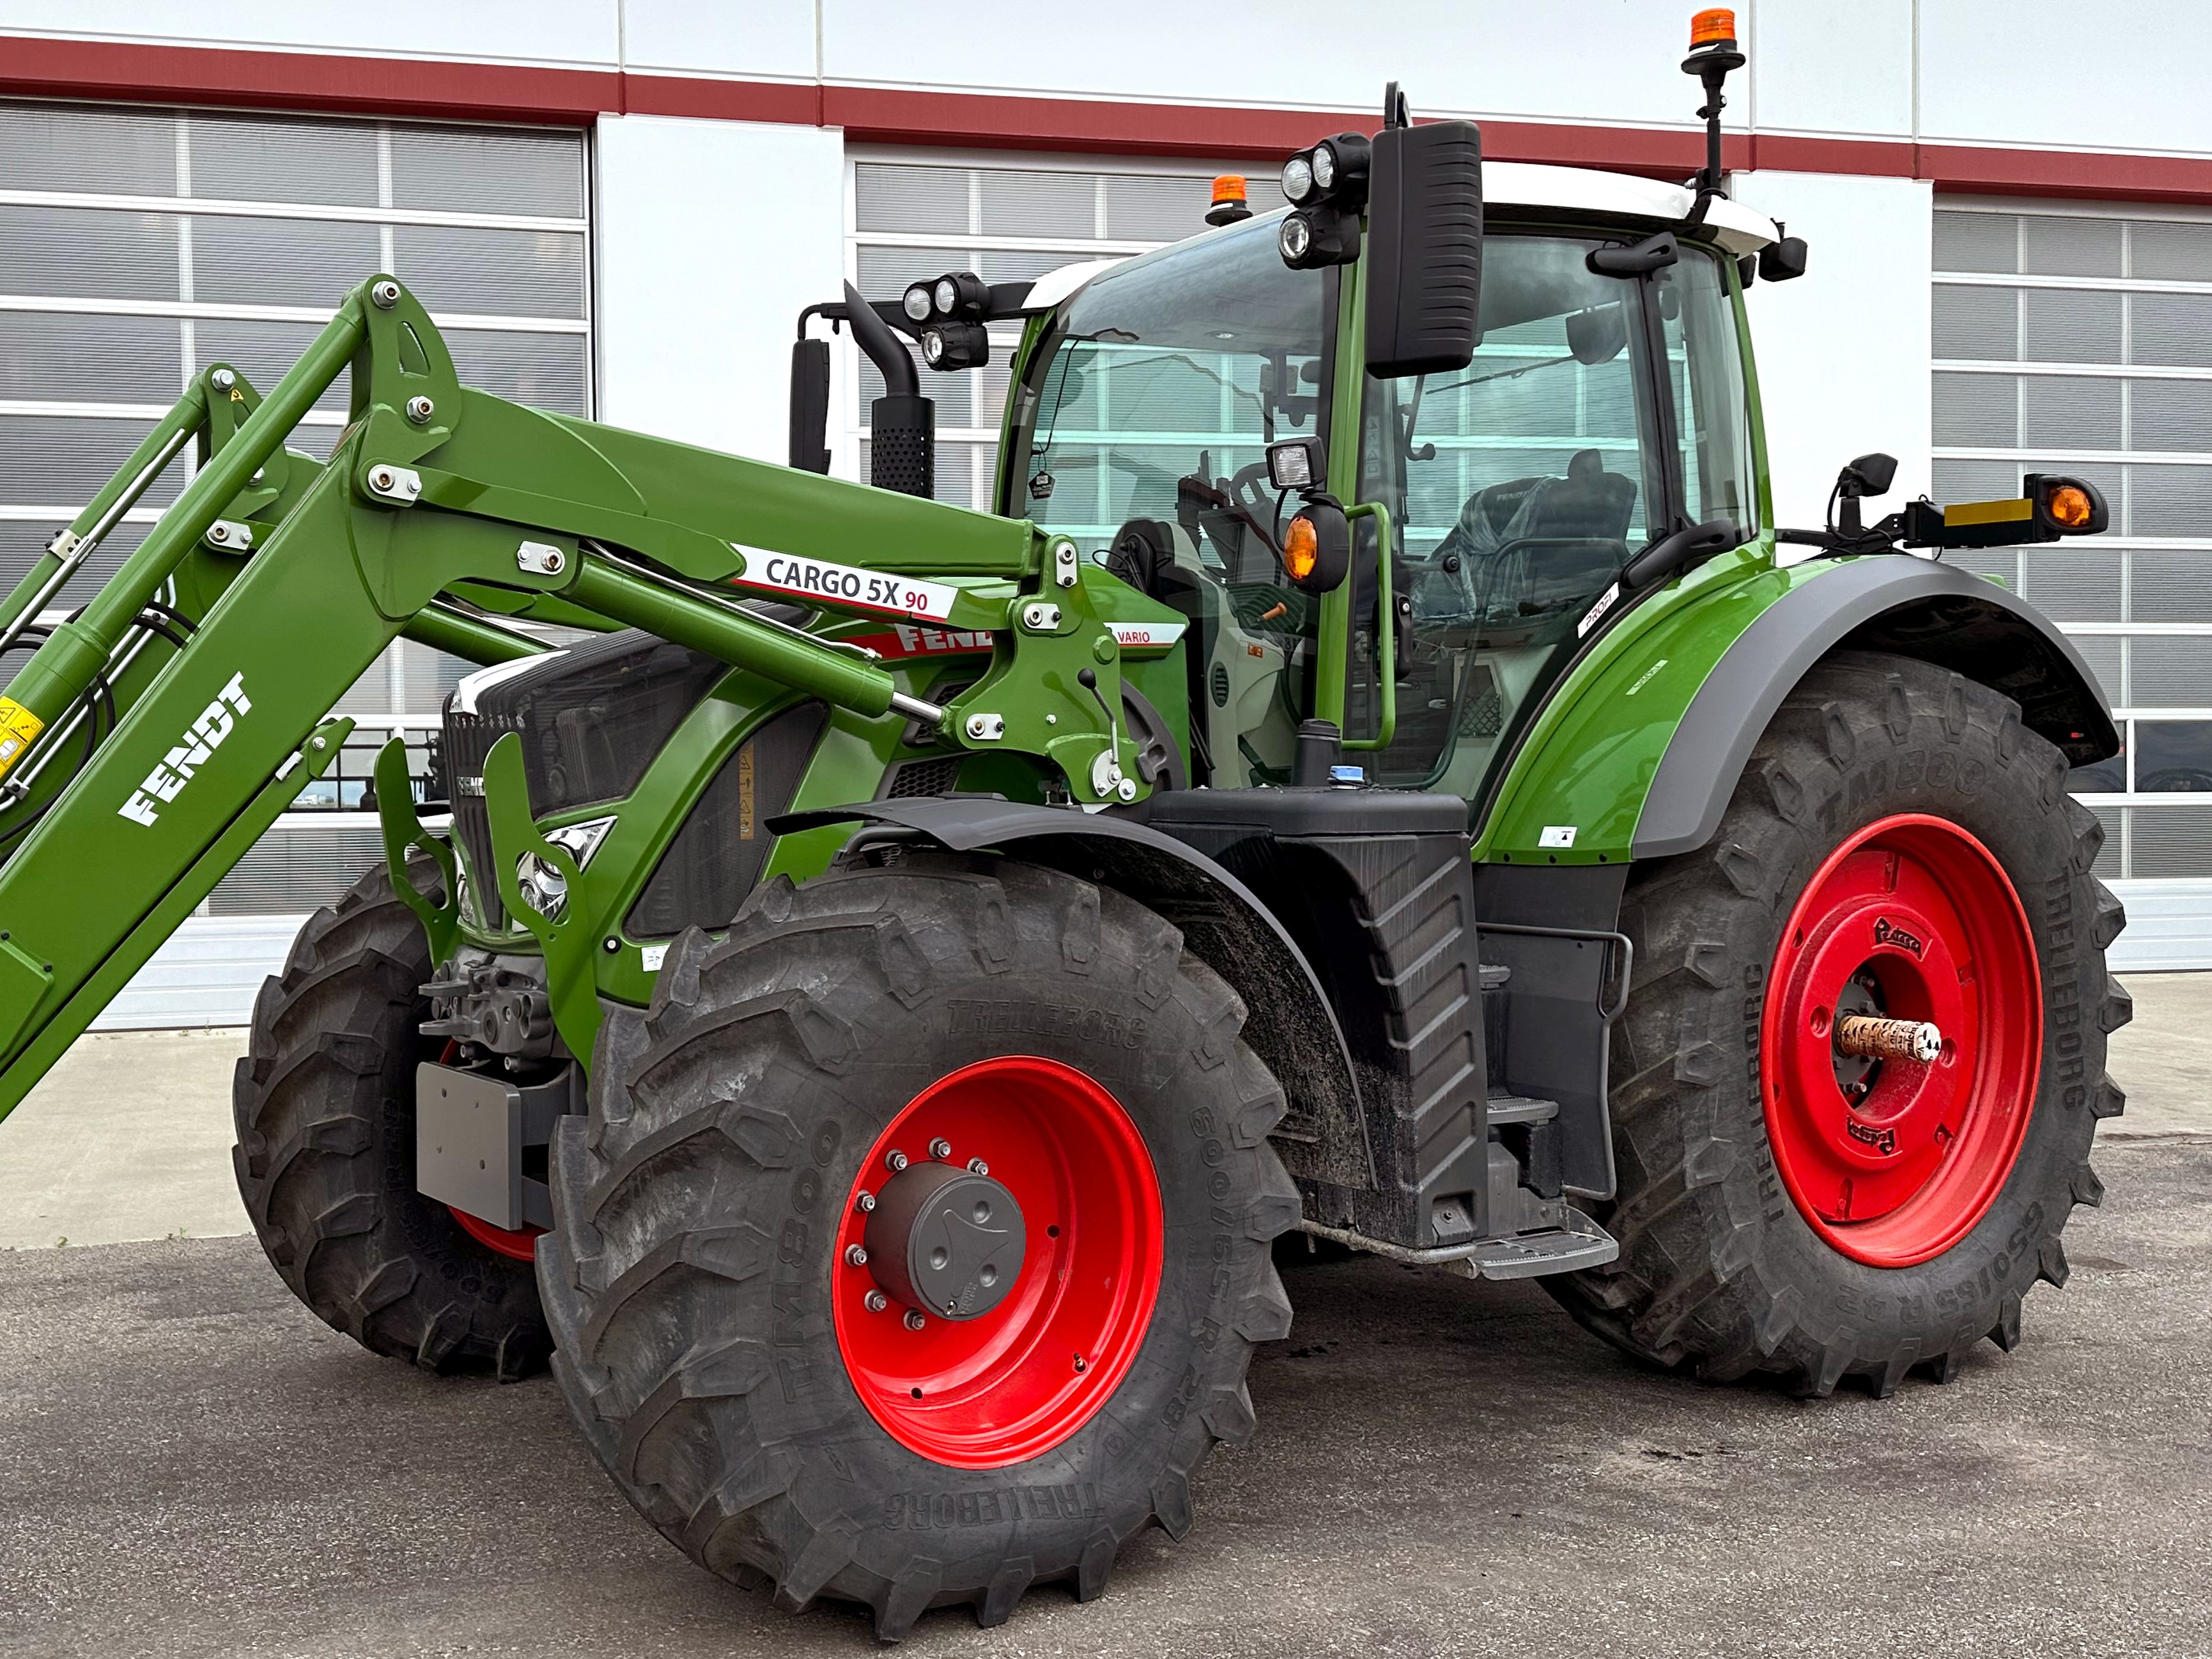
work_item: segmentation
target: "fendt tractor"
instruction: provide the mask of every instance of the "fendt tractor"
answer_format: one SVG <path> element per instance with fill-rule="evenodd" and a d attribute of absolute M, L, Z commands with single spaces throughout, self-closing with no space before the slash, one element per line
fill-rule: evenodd
<path fill-rule="evenodd" d="M 2029 474 L 2017 498 L 1863 514 L 1896 463 L 1870 453 L 1843 468 L 1820 528 L 1775 528 L 1746 301 L 1807 268 L 1805 243 L 1729 198 L 1720 161 L 1723 77 L 1744 62 L 1728 13 L 1700 13 L 1685 66 L 1705 87 L 1705 164 L 1688 184 L 1481 160 L 1474 124 L 1413 121 L 1394 87 L 1378 131 L 1326 136 L 1284 166 L 1285 208 L 1257 215 L 1229 179 L 1191 240 L 1018 283 L 966 273 L 808 308 L 793 354 L 791 466 L 735 458 L 518 405 L 465 386 L 418 295 L 372 275 L 269 392 L 212 364 L 9 595 L 0 633 L 29 652 L 0 700 L 0 1109 L 13 1105 L 342 748 L 338 698 L 399 635 L 478 664 L 449 698 L 434 768 L 393 739 L 374 772 L 386 861 L 311 920 L 258 1000 L 235 1084 L 236 1178 L 268 1258 L 308 1309 L 369 1349 L 437 1371 L 552 1372 L 605 1471 L 648 1521 L 706 1568 L 789 1607 L 864 1603 L 884 1639 L 949 1604 L 998 1624 L 1034 1583 L 1100 1595 L 1120 1546 L 1151 1522 L 1181 1538 L 1208 1451 L 1254 1434 L 1248 1362 L 1292 1323 L 1277 1253 L 1353 1253 L 1542 1285 L 1589 1332 L 1656 1366 L 1812 1394 L 1951 1378 L 1984 1337 L 2010 1351 L 2035 1281 L 2063 1282 L 2068 1212 L 2098 1198 L 2092 1132 L 2120 1107 L 2105 1047 L 2130 1006 L 2104 965 L 2123 912 L 2091 872 L 2101 836 L 2067 775 L 2118 747 L 2098 684 L 2064 637 L 2017 596 L 1940 555 L 2100 531 L 2107 507 L 2086 480 Z M 991 512 L 933 501 L 933 407 L 918 371 L 972 372 L 1015 335 Z M 843 331 L 880 374 L 863 483 L 828 476 L 829 331 Z M 190 442 L 198 470 L 140 547 L 78 608 L 58 601 L 90 550 Z M 350 420 L 325 464 L 283 445 L 323 391 L 350 371 Z"/>

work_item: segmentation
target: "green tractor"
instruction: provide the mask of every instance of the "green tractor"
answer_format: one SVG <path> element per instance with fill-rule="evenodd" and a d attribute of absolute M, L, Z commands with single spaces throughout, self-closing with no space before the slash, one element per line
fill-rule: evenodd
<path fill-rule="evenodd" d="M 371 1350 L 438 1370 L 554 1375 L 606 1472 L 652 1523 L 708 1570 L 797 1607 L 861 1602 L 887 1639 L 941 1605 L 1000 1622 L 1035 1582 L 1095 1597 L 1133 1533 L 1192 1526 L 1192 1478 L 1213 1446 L 1254 1433 L 1248 1361 L 1291 1327 L 1278 1249 L 1353 1250 L 1491 1279 L 1535 1277 L 1591 1332 L 1655 1365 L 1820 1393 L 1951 1374 L 1982 1338 L 2013 1347 L 2028 1289 L 2066 1278 L 2061 1228 L 2100 1189 L 2087 1162 L 2097 1120 L 2118 1110 L 2105 1041 L 2130 1010 L 2104 964 L 2122 909 L 2091 872 L 2100 833 L 2066 775 L 2118 748 L 2095 680 L 2041 616 L 1939 553 L 2100 530 L 2105 504 L 2083 481 L 2032 476 L 2020 498 L 1861 516 L 1894 463 L 1859 457 L 1818 531 L 1773 526 L 1746 289 L 1802 271 L 1806 249 L 1723 191 L 1717 121 L 1735 42 L 1709 30 L 1685 66 L 1706 83 L 1710 161 L 1691 185 L 1482 161 L 1472 124 L 1412 124 L 1394 91 L 1380 131 L 1328 137 L 1285 167 L 1285 210 L 1256 217 L 1227 191 L 1201 235 L 1144 257 L 1010 285 L 957 271 L 882 303 L 848 292 L 799 319 L 788 468 L 522 408 L 465 386 L 418 298 L 386 275 L 366 280 L 272 391 L 211 366 L 5 602 L 3 642 L 32 650 L 0 701 L 0 1111 L 13 1106 L 342 746 L 338 697 L 397 635 L 471 659 L 427 775 L 395 739 L 375 771 L 387 862 L 310 921 L 259 999 L 235 1087 L 237 1179 L 267 1255 L 310 1310 Z M 932 502 L 933 410 L 916 369 L 973 369 L 1018 325 L 992 513 Z M 866 485 L 824 477 L 828 326 L 847 330 L 881 372 Z M 122 569 L 63 621 L 52 603 L 94 546 L 189 441 L 198 473 Z M 283 447 L 298 419 L 349 368 L 352 417 L 326 465 Z"/>

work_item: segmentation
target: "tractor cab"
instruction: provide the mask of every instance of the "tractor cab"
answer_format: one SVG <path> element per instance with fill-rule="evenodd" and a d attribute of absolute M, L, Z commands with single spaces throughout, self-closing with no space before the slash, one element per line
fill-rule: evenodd
<path fill-rule="evenodd" d="M 1288 207 L 1090 274 L 1031 336 L 1013 380 L 997 507 L 1075 539 L 1091 561 L 1191 618 L 1192 709 L 1203 717 L 1204 768 L 1216 787 L 1291 781 L 1297 726 L 1316 716 L 1322 599 L 1289 575 L 1282 541 L 1307 492 L 1270 478 L 1270 448 L 1316 442 L 1327 484 L 1391 526 L 1388 653 L 1376 532 L 1363 530 L 1351 562 L 1341 732 L 1376 781 L 1479 799 L 1527 718 L 1600 621 L 1630 559 L 1670 535 L 1701 526 L 1712 552 L 1748 542 L 1768 524 L 1741 302 L 1743 282 L 1777 228 L 1731 203 L 1715 204 L 1705 243 L 1668 233 L 1691 211 L 1692 192 L 1625 177 L 1495 162 L 1488 167 L 1476 338 L 1465 366 L 1392 377 L 1366 372 L 1343 297 L 1365 275 L 1356 265 L 1297 269 L 1280 256 Z"/>

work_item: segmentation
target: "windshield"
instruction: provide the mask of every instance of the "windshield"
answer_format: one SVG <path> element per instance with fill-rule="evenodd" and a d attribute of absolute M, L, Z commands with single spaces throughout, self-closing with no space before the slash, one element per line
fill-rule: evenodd
<path fill-rule="evenodd" d="M 1598 621 L 1595 611 L 1631 554 L 1679 525 L 1726 518 L 1745 538 L 1759 527 L 1743 368 L 1731 298 L 1720 261 L 1685 244 L 1679 262 L 1644 278 L 1598 275 L 1586 263 L 1599 239 L 1503 234 L 1486 240 L 1479 347 L 1468 370 L 1368 385 L 1361 497 L 1388 505 L 1401 534 L 1394 578 L 1412 611 L 1397 641 L 1395 734 L 1379 766 L 1382 781 L 1480 798 L 1518 730 Z M 1371 599 L 1357 610 L 1369 624 L 1356 649 L 1346 734 L 1372 734 L 1378 720 Z"/>
<path fill-rule="evenodd" d="M 1228 787 L 1289 781 L 1297 721 L 1310 705 L 1313 637 L 1319 603 L 1287 584 L 1277 550 L 1278 520 L 1286 514 L 1267 483 L 1264 451 L 1269 441 L 1323 431 L 1328 392 L 1326 364 L 1334 273 L 1287 270 L 1276 247 L 1277 215 L 1254 219 L 1134 259 L 1096 278 L 1059 313 L 1015 392 L 1013 441 L 1002 490 L 1010 512 L 1074 539 L 1085 556 L 1189 618 L 1196 781 Z"/>

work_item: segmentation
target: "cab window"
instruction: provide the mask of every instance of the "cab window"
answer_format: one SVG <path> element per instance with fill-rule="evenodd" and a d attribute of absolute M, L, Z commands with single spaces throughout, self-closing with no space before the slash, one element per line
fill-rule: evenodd
<path fill-rule="evenodd" d="M 1479 348 L 1465 371 L 1368 385 L 1363 435 L 1362 495 L 1387 504 L 1401 530 L 1393 581 L 1411 603 L 1397 641 L 1395 735 L 1377 759 L 1381 781 L 1480 797 L 1519 728 L 1575 653 L 1593 611 L 1632 553 L 1681 524 L 1727 515 L 1748 536 L 1755 526 L 1741 365 L 1730 301 L 1716 261 L 1686 246 L 1680 262 L 1650 278 L 1606 276 L 1588 268 L 1594 239 L 1504 234 L 1486 242 Z M 1369 624 L 1356 649 L 1346 735 L 1373 732 L 1378 708 L 1370 602 L 1355 611 Z"/>
<path fill-rule="evenodd" d="M 1278 252 L 1272 215 L 1133 260 L 1096 278 L 1057 316 L 1015 393 L 1013 445 L 1002 487 L 1011 512 L 1073 538 L 1086 556 L 1188 617 L 1195 778 L 1224 787 L 1289 781 L 1297 723 L 1309 706 L 1318 602 L 1286 582 L 1278 550 L 1279 503 L 1267 480 L 1265 447 L 1273 441 L 1322 431 L 1326 413 L 1325 360 L 1334 283 L 1323 272 L 1286 270 Z"/>

